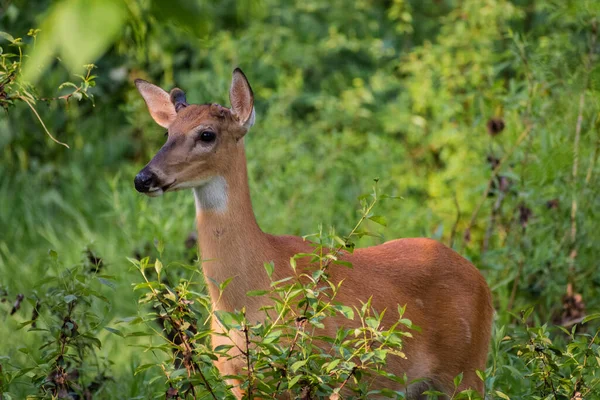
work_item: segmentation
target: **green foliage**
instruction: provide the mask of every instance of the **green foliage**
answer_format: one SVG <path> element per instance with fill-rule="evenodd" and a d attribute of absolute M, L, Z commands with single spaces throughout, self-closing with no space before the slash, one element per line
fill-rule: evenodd
<path fill-rule="evenodd" d="M 85 262 L 66 269 L 59 260 L 56 252 L 52 249 L 46 262 L 50 271 L 26 295 L 18 294 L 10 312 L 11 316 L 18 313 L 24 300 L 31 306 L 31 318 L 18 323 L 15 329 L 22 335 L 35 335 L 40 346 L 33 347 L 22 341 L 11 349 L 7 356 L 2 356 L 3 369 L 0 390 L 7 399 L 16 399 L 22 397 L 17 390 L 16 394 L 12 389 L 17 389 L 18 382 L 26 381 L 33 391 L 34 398 L 72 398 L 72 396 L 94 396 L 103 393 L 103 387 L 107 381 L 111 379 L 108 375 L 109 362 L 104 358 L 97 357 L 96 350 L 101 348 L 101 342 L 98 337 L 106 322 L 102 316 L 111 308 L 111 302 L 100 290 L 101 283 L 112 288 L 113 276 L 101 274 L 102 260 L 96 258 L 89 249 Z"/>
<path fill-rule="evenodd" d="M 345 237 L 323 229 L 308 238 L 333 251 L 310 256 L 323 267 L 303 285 L 291 280 L 274 284 L 269 292 L 248 293 L 275 299 L 262 324 L 248 324 L 242 312 L 221 316 L 235 332 L 248 335 L 251 378 L 244 383 L 256 393 L 311 390 L 318 396 L 332 396 L 345 380 L 357 396 L 368 396 L 360 378 L 384 373 L 384 354 L 364 346 L 363 336 L 391 345 L 381 351 L 400 351 L 403 335 L 413 332 L 399 314 L 399 325 L 377 330 L 382 311 L 334 304 L 338 282 L 328 282 L 326 268 L 338 268 L 335 249 L 348 250 L 398 237 L 431 236 L 448 244 L 478 265 L 492 288 L 497 317 L 487 370 L 481 372 L 488 398 L 599 399 L 600 341 L 597 337 L 600 277 L 598 270 L 599 146 L 598 1 L 531 0 L 255 1 L 161 1 L 155 0 L 0 2 L 0 103 L 5 111 L 0 119 L 0 296 L 6 317 L 0 328 L 0 395 L 6 398 L 49 397 L 88 391 L 96 398 L 203 397 L 210 386 L 217 398 L 224 398 L 227 385 L 210 362 L 226 348 L 213 351 L 208 340 L 211 309 L 193 245 L 183 245 L 193 227 L 194 206 L 188 193 L 173 193 L 158 201 L 139 197 L 132 188 L 131 179 L 163 141 L 162 131 L 152 123 L 130 81 L 141 76 L 169 89 L 176 84 L 187 91 L 189 101 L 226 103 L 231 70 L 238 65 L 247 73 L 256 95 L 257 123 L 247 138 L 250 183 L 256 214 L 264 231 L 305 236 L 319 226 L 335 226 L 337 232 L 353 232 Z M 359 333 L 342 330 L 326 343 L 337 351 L 327 354 L 311 331 L 330 315 L 365 322 Z M 369 210 L 373 197 L 363 197 L 358 217 L 355 198 L 378 176 L 381 192 L 402 199 L 382 201 Z M 307 307 L 308 320 L 295 321 L 293 306 Z M 94 249 L 81 264 L 81 247 Z M 456 399 L 476 396 L 456 391 Z M 103 269 L 93 268 L 100 256 Z M 70 147 L 57 146 L 51 138 Z"/>

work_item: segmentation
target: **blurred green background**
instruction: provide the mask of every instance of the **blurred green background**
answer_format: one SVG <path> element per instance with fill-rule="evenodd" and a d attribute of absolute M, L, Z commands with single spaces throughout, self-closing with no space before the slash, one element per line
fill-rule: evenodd
<path fill-rule="evenodd" d="M 193 103 L 216 102 L 227 105 L 232 68 L 241 66 L 254 89 L 257 121 L 246 140 L 250 184 L 255 212 L 262 229 L 270 233 L 304 235 L 316 232 L 321 224 L 345 234 L 357 220 L 357 196 L 369 191 L 376 177 L 383 193 L 403 198 L 381 201 L 376 213 L 386 217 L 387 227 L 369 226 L 383 237 L 363 239 L 363 246 L 399 237 L 430 236 L 452 246 L 479 266 L 493 290 L 498 325 L 507 336 L 516 327 L 514 313 L 533 305 L 530 325 L 572 325 L 600 308 L 599 221 L 600 212 L 598 146 L 600 72 L 597 35 L 600 2 L 589 0 L 299 0 L 209 1 L 107 0 L 20 1 L 0 0 L 0 30 L 9 33 L 1 37 L 0 114 L 0 292 L 6 314 L 0 325 L 0 352 L 13 365 L 36 365 L 36 352 L 19 352 L 20 348 L 38 348 L 40 336 L 17 328 L 31 314 L 31 302 L 13 316 L 8 315 L 17 294 L 33 295 L 37 283 L 84 259 L 88 248 L 105 262 L 104 273 L 114 277 L 114 283 L 101 289 L 110 301 L 97 310 L 106 325 L 138 313 L 137 295 L 130 287 L 140 279 L 125 257 L 156 256 L 153 241 L 165 241 L 165 260 L 190 262 L 197 254 L 184 243 L 194 228 L 194 207 L 191 192 L 177 192 L 153 200 L 135 192 L 132 179 L 164 141 L 164 130 L 153 123 L 132 83 L 135 78 L 143 78 L 166 88 L 181 87 Z M 101 351 L 115 381 L 107 383 L 107 398 L 145 397 L 157 387 L 147 383 L 153 374 L 132 375 L 133 370 L 151 356 L 127 345 L 160 338 L 126 339 L 100 329 Z M 508 350 L 501 352 L 500 336 L 493 347 L 490 364 L 505 392 L 521 393 L 508 368 L 518 364 Z M 71 94 L 86 75 L 86 63 L 94 63 L 95 87 L 65 99 L 43 100 Z M 71 149 L 51 141 L 23 97 L 34 107 L 51 133 Z M 23 395 L 36 390 L 24 378 L 10 390 Z M 495 178 L 491 170 L 503 159 Z M 58 254 L 58 262 L 48 253 L 50 248 Z"/>

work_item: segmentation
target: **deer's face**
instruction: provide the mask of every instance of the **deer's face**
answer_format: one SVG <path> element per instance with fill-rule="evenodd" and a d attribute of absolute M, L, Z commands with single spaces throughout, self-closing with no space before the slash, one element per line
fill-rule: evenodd
<path fill-rule="evenodd" d="M 159 196 L 165 192 L 186 188 L 202 187 L 219 178 L 233 164 L 233 159 L 237 154 L 236 149 L 242 145 L 241 140 L 254 121 L 253 97 L 251 87 L 240 69 L 236 69 L 233 74 L 233 79 L 230 93 L 231 109 L 216 104 L 202 105 L 188 105 L 185 99 L 185 94 L 179 89 L 173 89 L 170 94 L 160 88 L 145 81 L 137 80 L 136 85 L 147 105 L 151 115 L 156 122 L 167 129 L 167 141 L 154 157 L 137 175 L 134 181 L 136 190 L 150 196 Z"/>

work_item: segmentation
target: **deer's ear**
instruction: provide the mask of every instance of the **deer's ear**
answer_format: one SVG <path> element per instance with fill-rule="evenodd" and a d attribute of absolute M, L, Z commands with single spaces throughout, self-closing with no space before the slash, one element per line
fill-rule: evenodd
<path fill-rule="evenodd" d="M 253 125 L 255 120 L 254 104 L 254 96 L 250 85 L 244 73 L 237 67 L 233 72 L 232 82 L 230 90 L 230 96 L 231 108 L 233 113 L 239 122 L 241 126 L 247 129 Z"/>
<path fill-rule="evenodd" d="M 159 87 L 141 79 L 136 79 L 135 82 L 137 88 L 145 101 L 149 111 L 154 121 L 163 127 L 168 129 L 176 117 L 176 109 L 169 94 Z"/>

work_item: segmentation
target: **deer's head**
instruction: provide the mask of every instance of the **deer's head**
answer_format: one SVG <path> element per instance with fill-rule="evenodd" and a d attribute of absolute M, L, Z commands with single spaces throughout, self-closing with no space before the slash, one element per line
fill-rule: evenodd
<path fill-rule="evenodd" d="M 233 73 L 230 95 L 231 109 L 217 104 L 196 105 L 187 103 L 184 91 L 176 88 L 169 93 L 150 83 L 139 79 L 134 82 L 146 103 L 151 116 L 158 124 L 167 129 L 167 141 L 154 157 L 136 176 L 134 181 L 136 190 L 149 196 L 161 196 L 164 192 L 187 188 L 194 188 L 206 185 L 221 177 L 224 171 L 231 167 L 240 147 L 243 143 L 242 139 L 254 122 L 253 92 L 245 76 L 240 69 L 236 68 Z"/>

